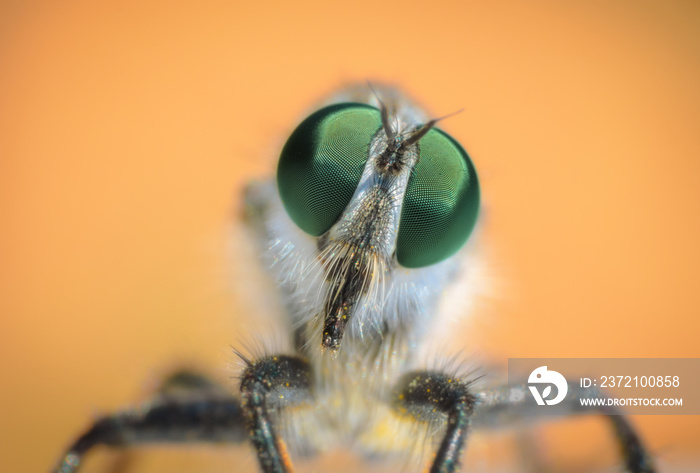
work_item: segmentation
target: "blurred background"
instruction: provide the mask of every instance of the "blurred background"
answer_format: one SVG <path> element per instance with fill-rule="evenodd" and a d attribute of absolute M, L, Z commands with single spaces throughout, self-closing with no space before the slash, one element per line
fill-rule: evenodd
<path fill-rule="evenodd" d="M 106 1 L 38 1 L 2 2 L 0 8 L 0 472 L 47 471 L 65 447 L 95 416 L 142 399 L 165 373 L 179 366 L 199 367 L 235 391 L 232 349 L 266 311 L 265 290 L 252 279 L 253 251 L 235 236 L 243 184 L 273 175 L 279 149 L 290 132 L 316 100 L 344 83 L 368 79 L 399 84 L 437 116 L 466 109 L 441 125 L 468 149 L 481 175 L 484 205 L 481 238 L 489 288 L 453 342 L 482 363 L 504 366 L 508 357 L 698 357 L 700 237 L 700 3 L 693 1 L 635 1 L 354 2 Z M 255 471 L 255 462 L 246 446 L 236 448 L 140 449 L 125 455 L 99 450 L 88 458 L 85 471 L 105 471 L 121 464 L 129 471 Z M 608 432 L 597 419 L 579 419 L 536 430 L 548 463 L 563 471 L 619 470 Z M 695 416 L 644 416 L 633 420 L 668 471 L 694 471 L 700 456 L 700 421 Z M 475 440 L 467 457 L 471 471 L 496 471 L 509 465 L 493 446 L 510 440 Z M 337 470 L 337 459 L 302 471 Z M 336 452 L 348 466 L 356 460 Z"/>

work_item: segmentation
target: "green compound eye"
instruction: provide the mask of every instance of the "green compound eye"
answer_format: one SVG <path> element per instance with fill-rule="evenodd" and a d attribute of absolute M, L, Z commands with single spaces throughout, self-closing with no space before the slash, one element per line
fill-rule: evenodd
<path fill-rule="evenodd" d="M 288 215 L 303 231 L 314 236 L 319 236 L 329 230 L 337 221 L 353 196 L 368 157 L 371 140 L 382 126 L 380 112 L 372 106 L 353 103 L 344 103 L 330 106 L 317 111 L 302 122 L 292 134 L 282 150 L 277 172 L 278 189 Z M 475 169 L 466 151 L 450 136 L 435 127 L 418 141 L 419 159 L 410 176 L 404 199 L 397 240 L 396 255 L 398 263 L 407 268 L 417 268 L 434 264 L 446 259 L 458 251 L 468 239 L 477 219 L 480 197 L 479 185 Z"/>
<path fill-rule="evenodd" d="M 474 166 L 465 150 L 450 136 L 438 129 L 432 129 L 417 143 L 419 150 L 419 160 L 409 180 L 403 204 L 397 242 L 396 256 L 399 263 L 406 268 L 417 268 L 437 263 L 446 259 L 458 251 L 467 240 L 475 225 L 479 209 L 480 193 L 478 180 Z"/>
<path fill-rule="evenodd" d="M 342 103 L 323 108 L 305 119 L 292 134 L 283 148 L 278 165 L 277 176 L 278 189 L 286 211 L 295 224 L 308 234 L 319 236 L 331 228 L 339 218 L 350 201 L 359 182 L 365 164 L 368 158 L 371 139 L 382 126 L 380 112 L 369 105 L 350 103 Z"/>

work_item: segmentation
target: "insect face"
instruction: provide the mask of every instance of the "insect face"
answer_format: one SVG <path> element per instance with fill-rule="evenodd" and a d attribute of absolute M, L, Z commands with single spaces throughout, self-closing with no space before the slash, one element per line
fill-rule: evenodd
<path fill-rule="evenodd" d="M 463 246 L 475 224 L 479 206 L 479 184 L 473 164 L 464 149 L 450 136 L 428 124 L 418 123 L 416 117 L 395 115 L 361 103 L 340 103 L 323 108 L 304 120 L 292 134 L 281 153 L 277 176 L 279 193 L 287 214 L 302 231 L 317 238 L 319 256 L 329 288 L 323 309 L 325 319 L 321 344 L 327 349 L 338 350 L 347 325 L 360 304 L 382 304 L 375 298 L 387 295 L 376 290 L 379 283 L 392 285 L 392 273 L 399 268 L 422 268 L 448 259 Z M 379 320 L 371 323 L 381 325 L 384 321 Z"/>

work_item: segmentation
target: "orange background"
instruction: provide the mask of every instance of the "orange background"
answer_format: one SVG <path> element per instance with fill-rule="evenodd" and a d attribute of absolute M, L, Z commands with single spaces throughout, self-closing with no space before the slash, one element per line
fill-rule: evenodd
<path fill-rule="evenodd" d="M 503 365 L 508 357 L 698 357 L 700 238 L 700 8 L 697 2 L 590 1 L 436 2 L 181 2 L 155 1 L 131 2 L 26 1 L 0 4 L 0 334 L 0 471 L 46 471 L 65 446 L 95 415 L 139 399 L 162 374 L 181 364 L 201 366 L 235 390 L 229 345 L 239 343 L 242 324 L 255 325 L 260 306 L 246 284 L 246 257 L 229 248 L 229 226 L 236 218 L 243 183 L 273 173 L 278 148 L 313 102 L 345 81 L 369 79 L 399 83 L 438 116 L 465 107 L 442 125 L 469 150 L 481 174 L 484 204 L 482 238 L 491 289 L 463 337 L 478 341 L 464 352 Z M 648 416 L 634 419 L 654 451 L 668 464 L 681 464 L 700 456 L 700 422 L 693 416 Z M 575 470 L 606 446 L 603 431 L 583 420 L 562 431 L 549 454 Z M 136 471 L 155 471 L 158 457 L 178 460 L 168 471 L 199 471 L 211 454 L 226 458 L 227 450 L 184 453 L 139 451 L 131 459 Z M 223 472 L 255 467 L 245 446 L 235 450 L 246 459 Z M 115 456 L 95 454 L 90 461 L 98 471 Z"/>

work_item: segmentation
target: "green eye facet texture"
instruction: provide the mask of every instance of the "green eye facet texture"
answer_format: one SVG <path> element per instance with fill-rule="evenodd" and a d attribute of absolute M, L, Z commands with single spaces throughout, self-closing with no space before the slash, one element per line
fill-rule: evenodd
<path fill-rule="evenodd" d="M 370 142 L 382 125 L 379 110 L 367 105 L 352 103 L 343 103 L 329 106 L 316 112 L 303 121 L 292 134 L 283 148 L 277 170 L 278 189 L 286 211 L 295 224 L 308 234 L 318 236 L 326 232 L 340 217 L 352 197 L 361 177 L 364 166 L 368 158 Z"/>
<path fill-rule="evenodd" d="M 446 259 L 458 251 L 466 241 L 474 228 L 478 214 L 480 198 L 479 184 L 474 166 L 465 150 L 450 136 L 438 129 L 432 129 L 418 142 L 419 152 L 419 160 L 410 178 L 403 204 L 397 241 L 396 258 L 403 267 L 414 268 L 431 265 Z"/>

